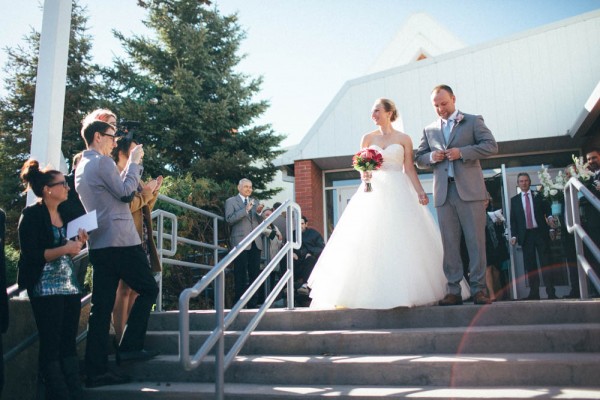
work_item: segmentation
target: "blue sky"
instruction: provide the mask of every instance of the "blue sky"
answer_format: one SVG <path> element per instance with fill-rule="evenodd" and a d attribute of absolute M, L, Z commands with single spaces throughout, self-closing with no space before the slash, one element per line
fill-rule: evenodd
<path fill-rule="evenodd" d="M 291 145 L 300 141 L 346 81 L 362 76 L 411 14 L 425 11 L 469 46 L 508 36 L 586 12 L 600 9 L 600 0 L 311 0 L 218 0 L 213 3 L 225 14 L 237 12 L 241 26 L 247 31 L 247 37 L 242 46 L 242 52 L 248 54 L 239 67 L 241 71 L 252 76 L 263 75 L 264 83 L 259 98 L 269 100 L 272 108 L 257 122 L 270 123 L 277 132 L 289 135 L 283 145 Z M 137 0 L 81 0 L 80 4 L 88 7 L 90 33 L 93 37 L 93 52 L 96 62 L 108 66 L 114 55 L 121 55 L 120 45 L 110 32 L 115 29 L 124 33 L 149 34 L 142 23 L 145 11 L 136 6 Z M 0 48 L 18 45 L 31 28 L 41 30 L 42 14 L 37 0 L 12 0 L 12 7 L 4 7 L 0 17 Z M 0 65 L 4 67 L 6 56 L 3 50 L 0 55 Z M 0 76 L 3 81 L 6 75 L 2 69 Z M 369 110 L 365 110 L 365 118 L 369 118 Z"/>

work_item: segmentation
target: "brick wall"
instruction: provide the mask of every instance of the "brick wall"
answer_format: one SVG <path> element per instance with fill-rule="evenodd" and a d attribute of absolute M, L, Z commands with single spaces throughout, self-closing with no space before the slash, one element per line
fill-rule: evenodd
<path fill-rule="evenodd" d="M 324 232 L 323 209 L 324 211 L 323 198 L 323 193 L 322 170 L 311 160 L 300 160 L 295 162 L 294 172 L 295 174 L 295 197 L 296 201 L 300 206 L 302 210 L 302 214 L 308 218 L 309 222 L 309 226 L 321 233 L 323 236 Z"/>

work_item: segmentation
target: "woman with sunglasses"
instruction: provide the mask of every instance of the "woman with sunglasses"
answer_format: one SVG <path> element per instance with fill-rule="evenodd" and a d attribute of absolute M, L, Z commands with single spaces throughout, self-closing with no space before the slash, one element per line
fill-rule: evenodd
<path fill-rule="evenodd" d="M 82 393 L 76 344 L 76 340 L 81 306 L 80 302 L 82 292 L 74 272 L 72 258 L 77 255 L 89 237 L 84 230 L 79 230 L 78 236 L 70 240 L 66 237 L 67 226 L 69 219 L 60 206 L 68 197 L 69 187 L 63 174 L 59 171 L 48 169 L 41 169 L 37 160 L 27 160 L 23 166 L 20 175 L 27 188 L 32 190 L 39 199 L 36 203 L 25 208 L 20 217 L 18 228 L 20 247 L 20 257 L 18 265 L 18 286 L 27 290 L 39 334 L 39 369 L 45 388 L 46 399 L 82 399 Z"/>

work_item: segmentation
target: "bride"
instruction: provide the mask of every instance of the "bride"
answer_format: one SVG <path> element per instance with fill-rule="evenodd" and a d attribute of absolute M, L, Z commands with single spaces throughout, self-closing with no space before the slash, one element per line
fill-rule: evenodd
<path fill-rule="evenodd" d="M 388 309 L 401 306 L 409 307 L 435 303 L 446 295 L 446 280 L 442 267 L 443 249 L 439 230 L 426 206 L 429 200 L 418 178 L 413 161 L 413 144 L 409 136 L 394 129 L 391 123 L 397 119 L 397 111 L 393 101 L 381 98 L 377 100 L 372 109 L 372 119 L 379 128 L 363 136 L 361 146 L 375 149 L 383 154 L 383 166 L 377 171 L 361 173 L 363 179 L 371 177 L 372 192 L 364 192 L 364 181 L 351 200 L 337 224 L 308 281 L 312 299 L 311 308 L 347 308 Z"/>

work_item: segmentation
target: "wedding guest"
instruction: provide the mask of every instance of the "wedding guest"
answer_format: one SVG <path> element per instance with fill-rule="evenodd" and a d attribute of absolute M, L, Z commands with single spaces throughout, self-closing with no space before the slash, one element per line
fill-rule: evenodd
<path fill-rule="evenodd" d="M 20 177 L 30 190 L 38 197 L 39 201 L 25 208 L 20 217 L 18 228 L 20 247 L 20 256 L 18 264 L 18 286 L 27 290 L 39 334 L 39 368 L 45 388 L 45 399 L 82 399 L 82 392 L 79 371 L 79 363 L 76 347 L 76 340 L 81 306 L 80 302 L 82 291 L 75 276 L 72 258 L 78 254 L 88 237 L 84 230 L 79 230 L 77 237 L 71 240 L 67 236 L 67 225 L 70 221 L 59 205 L 67 200 L 69 187 L 62 172 L 49 169 L 41 169 L 37 160 L 27 160 L 23 166 Z"/>
<path fill-rule="evenodd" d="M 225 220 L 229 225 L 231 230 L 230 235 L 230 243 L 232 248 L 236 246 L 260 224 L 263 220 L 262 212 L 265 204 L 259 204 L 257 200 L 251 197 L 253 191 L 252 182 L 248 179 L 244 178 L 239 181 L 238 186 L 238 195 L 228 198 L 225 203 Z M 257 278 L 260 272 L 260 257 L 262 249 L 262 239 L 258 237 L 234 260 L 234 283 L 235 297 L 234 301 L 237 302 L 248 288 L 251 283 Z M 255 308 L 258 304 L 258 296 L 259 290 L 247 304 L 249 308 Z"/>
<path fill-rule="evenodd" d="M 534 193 L 530 190 L 531 182 L 530 176 L 524 172 L 517 174 L 517 183 L 521 192 L 511 198 L 510 218 L 512 235 L 511 240 L 511 245 L 519 244 L 523 250 L 523 260 L 528 279 L 530 290 L 526 300 L 540 300 L 539 290 L 540 280 L 537 258 L 539 258 L 548 299 L 556 299 L 554 283 L 554 272 L 549 265 L 548 250 L 550 236 L 554 231 L 548 223 L 548 219 L 552 219 L 550 205 L 544 200 L 542 196 Z"/>
<path fill-rule="evenodd" d="M 160 262 L 153 236 L 151 212 L 158 197 L 159 191 L 164 177 L 160 176 L 156 179 L 152 179 L 147 182 L 140 181 L 140 185 L 129 205 L 136 229 L 140 237 L 142 246 L 147 255 L 152 272 L 161 272 Z M 126 323 L 138 294 L 134 291 L 121 279 L 118 286 L 113 311 L 113 324 L 115 332 L 115 343 L 120 343 Z M 115 162 L 120 173 L 126 168 L 131 150 L 140 143 L 128 137 L 121 137 L 116 140 L 118 145 L 112 150 L 111 155 Z"/>
<path fill-rule="evenodd" d="M 566 226 L 565 217 L 566 207 L 564 198 L 561 203 L 561 208 L 565 211 L 558 216 L 560 225 L 556 231 L 560 230 L 559 235 L 562 247 L 564 250 L 571 286 L 570 292 L 564 298 L 580 298 L 580 290 L 578 274 L 577 257 L 575 243 L 573 234 L 568 232 Z M 571 164 L 566 167 L 564 171 L 567 181 L 572 177 L 571 172 L 572 168 L 576 168 L 575 164 Z M 556 236 L 550 239 L 555 240 Z"/>
<path fill-rule="evenodd" d="M 283 213 L 278 216 L 273 224 L 277 227 L 282 236 L 282 243 L 285 243 L 287 240 L 287 233 L 286 224 L 287 226 L 286 217 L 286 212 L 284 211 Z M 280 207 L 282 203 L 278 202 L 274 202 L 272 210 L 274 211 Z"/>
<path fill-rule="evenodd" d="M 493 135 L 485 124 L 482 116 L 464 113 L 455 108 L 456 98 L 452 89 L 446 85 L 438 85 L 432 90 L 431 101 L 435 111 L 440 118 L 425 128 L 414 159 L 419 168 L 433 168 L 434 180 L 433 196 L 441 232 L 444 251 L 443 269 L 447 279 L 447 296 L 439 301 L 439 305 L 445 306 L 462 304 L 461 289 L 460 283 L 463 277 L 463 269 L 460 248 L 461 231 L 465 238 L 470 262 L 469 268 L 470 290 L 475 304 L 489 304 L 490 300 L 485 294 L 486 257 L 485 252 L 485 208 L 486 190 L 480 160 L 497 153 L 498 147 Z"/>
<path fill-rule="evenodd" d="M 281 248 L 283 236 L 275 224 L 270 224 L 263 233 L 263 235 L 266 239 L 267 246 L 263 250 L 263 257 L 265 261 L 265 266 L 271 261 Z M 280 270 L 280 265 L 277 265 L 269 277 L 271 286 L 272 287 L 276 284 L 279 278 L 281 269 Z M 268 208 L 263 211 L 263 218 L 266 219 L 273 213 L 273 209 Z"/>
<path fill-rule="evenodd" d="M 6 289 L 7 285 L 6 278 L 5 244 L 5 225 L 6 215 L 4 210 L 0 209 L 0 355 L 4 354 L 3 353 L 2 339 L 1 335 L 7 332 L 9 321 L 9 315 L 8 298 Z M 4 364 L 3 359 L 0 359 L 0 398 L 1 398 L 4 382 Z"/>
<path fill-rule="evenodd" d="M 495 223 L 486 211 L 486 258 L 487 262 L 486 273 L 486 283 L 490 300 L 494 303 L 497 299 L 498 290 L 503 288 L 501 277 L 501 264 L 508 259 L 509 255 L 506 240 L 504 234 L 504 222 L 498 218 Z M 493 211 L 493 204 L 491 195 L 487 192 L 488 197 L 485 202 L 487 212 Z"/>
<path fill-rule="evenodd" d="M 150 311 L 158 293 L 158 288 L 151 271 L 128 205 L 138 189 L 142 168 L 143 149 L 141 144 L 132 149 L 125 170 L 120 174 L 110 154 L 115 145 L 116 127 L 106 122 L 94 120 L 86 125 L 85 120 L 81 132 L 87 147 L 76 170 L 75 184 L 86 211 L 97 210 L 98 228 L 90 233 L 88 242 L 90 260 L 93 266 L 93 282 L 92 303 L 86 347 L 86 385 L 90 387 L 126 383 L 131 379 L 108 370 L 108 342 L 111 314 L 114 304 L 116 291 L 120 278 L 139 294 L 134 303 L 116 355 L 117 363 L 147 360 L 156 356 L 158 352 L 143 349 Z"/>
<path fill-rule="evenodd" d="M 80 217 L 86 213 L 84 208 L 75 189 L 75 173 L 77 165 L 81 159 L 83 152 L 79 152 L 73 157 L 72 162 L 72 166 L 71 171 L 65 178 L 69 186 L 68 196 L 67 200 L 63 204 L 63 209 L 70 214 L 70 218 L 73 219 Z"/>
<path fill-rule="evenodd" d="M 582 225 L 594 243 L 600 247 L 600 210 L 596 209 L 586 198 L 582 198 L 580 204 Z M 589 181 L 586 186 L 596 198 L 600 199 L 600 148 L 591 148 L 586 153 L 586 159 L 589 170 L 595 174 Z M 600 261 L 597 261 L 585 245 L 585 254 L 586 258 L 590 263 L 596 274 L 600 275 Z M 591 291 L 596 295 L 592 285 Z"/>
<path fill-rule="evenodd" d="M 302 244 L 299 250 L 294 250 L 293 259 L 294 257 L 294 276 L 296 284 L 301 284 L 296 293 L 303 295 L 309 295 L 309 290 L 307 284 L 309 278 L 325 246 L 324 240 L 321 234 L 314 229 L 309 227 L 307 217 L 301 216 L 301 226 Z"/>

